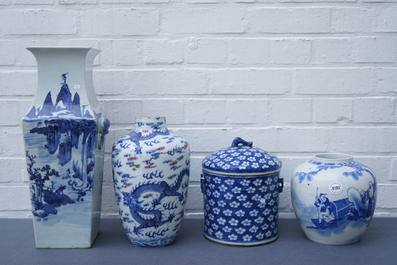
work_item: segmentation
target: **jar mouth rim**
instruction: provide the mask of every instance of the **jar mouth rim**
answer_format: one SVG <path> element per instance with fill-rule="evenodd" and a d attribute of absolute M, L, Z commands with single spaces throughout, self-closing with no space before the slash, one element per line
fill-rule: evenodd
<path fill-rule="evenodd" d="M 136 116 L 137 119 L 163 119 L 166 117 L 164 116 L 159 116 L 145 115 L 147 116 L 143 115 L 141 116 Z"/>
<path fill-rule="evenodd" d="M 321 162 L 349 162 L 353 161 L 353 156 L 347 154 L 339 153 L 320 153 L 322 154 L 318 154 L 314 155 L 314 159 Z"/>

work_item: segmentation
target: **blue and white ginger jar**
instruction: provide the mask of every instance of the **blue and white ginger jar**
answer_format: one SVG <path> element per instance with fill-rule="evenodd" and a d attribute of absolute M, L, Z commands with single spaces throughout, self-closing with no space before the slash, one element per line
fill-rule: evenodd
<path fill-rule="evenodd" d="M 353 160 L 351 156 L 343 154 L 321 154 L 315 155 L 313 159 L 300 165 L 296 168 L 291 181 L 291 192 L 292 204 L 297 218 L 307 238 L 317 243 L 333 245 L 342 245 L 355 243 L 360 240 L 371 221 L 375 209 L 377 193 L 376 180 L 373 172 L 367 167 Z"/>
<path fill-rule="evenodd" d="M 113 176 L 115 193 L 123 226 L 130 242 L 141 247 L 155 247 L 169 245 L 175 240 L 182 221 L 186 204 L 189 181 L 190 153 L 189 145 L 183 138 L 170 133 L 166 125 L 166 117 L 136 117 L 135 130 L 128 135 L 117 140 L 113 146 L 112 160 L 113 164 Z"/>
<path fill-rule="evenodd" d="M 204 205 L 205 221 L 204 234 L 207 239 L 221 244 L 241 246 L 252 246 L 264 244 L 274 241 L 278 238 L 278 210 L 279 194 L 283 187 L 283 179 L 279 177 L 281 162 L 277 157 L 263 150 L 253 147 L 251 142 L 247 142 L 240 138 L 236 138 L 230 147 L 222 149 L 206 157 L 202 163 L 203 171 L 201 186 L 204 197 Z"/>

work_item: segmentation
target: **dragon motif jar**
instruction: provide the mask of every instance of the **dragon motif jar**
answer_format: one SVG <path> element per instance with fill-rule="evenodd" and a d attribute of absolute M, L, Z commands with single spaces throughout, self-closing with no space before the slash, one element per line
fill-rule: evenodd
<path fill-rule="evenodd" d="M 360 240 L 371 220 L 375 209 L 377 189 L 374 173 L 367 167 L 353 160 L 351 156 L 343 154 L 328 153 L 315 155 L 313 159 L 300 165 L 296 168 L 291 181 L 291 192 L 292 204 L 297 218 L 307 238 L 318 243 L 332 245 L 342 245 L 355 243 Z"/>
<path fill-rule="evenodd" d="M 174 242 L 181 224 L 186 203 L 189 180 L 190 154 L 189 144 L 182 138 L 173 134 L 167 129 L 165 117 L 136 117 L 135 130 L 128 135 L 117 140 L 113 146 L 112 160 L 113 164 L 113 176 L 115 193 L 123 226 L 130 242 L 141 247 L 154 247 L 168 245 Z"/>
<path fill-rule="evenodd" d="M 236 138 L 230 147 L 222 149 L 206 157 L 202 162 L 203 172 L 201 180 L 201 188 L 204 195 L 204 205 L 205 221 L 204 234 L 207 239 L 221 244 L 243 246 L 251 246 L 269 243 L 278 238 L 278 207 L 279 195 L 283 187 L 283 179 L 279 177 L 281 162 L 277 157 L 263 150 L 253 147 L 253 143 L 245 141 L 240 138 Z"/>

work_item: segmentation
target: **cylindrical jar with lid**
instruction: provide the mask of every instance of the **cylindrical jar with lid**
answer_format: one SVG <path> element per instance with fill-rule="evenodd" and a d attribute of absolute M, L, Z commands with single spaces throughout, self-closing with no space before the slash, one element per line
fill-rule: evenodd
<path fill-rule="evenodd" d="M 204 203 L 205 223 L 204 234 L 207 239 L 222 244 L 242 246 L 251 246 L 265 244 L 278 239 L 278 207 L 279 195 L 283 187 L 283 179 L 279 177 L 281 162 L 277 157 L 263 150 L 253 147 L 253 143 L 245 141 L 240 138 L 236 138 L 230 147 L 222 149 L 206 157 L 202 162 L 203 172 L 201 180 L 201 186 L 204 197 Z"/>

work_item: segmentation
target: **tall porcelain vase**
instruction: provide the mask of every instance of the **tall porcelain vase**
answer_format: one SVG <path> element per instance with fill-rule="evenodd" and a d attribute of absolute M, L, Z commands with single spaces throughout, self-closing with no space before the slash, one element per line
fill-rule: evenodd
<path fill-rule="evenodd" d="M 343 154 L 334 154 L 319 154 L 314 156 L 313 159 L 298 166 L 295 171 L 291 181 L 291 195 L 293 207 L 297 218 L 306 236 L 311 240 L 321 244 L 338 245 L 351 244 L 360 240 L 371 221 L 375 209 L 377 189 L 375 176 L 372 171 L 364 165 L 353 160 L 351 156 Z"/>
<path fill-rule="evenodd" d="M 38 71 L 38 89 L 32 106 L 22 121 L 27 169 L 28 174 L 36 245 L 37 248 L 90 248 L 98 233 L 100 221 L 104 150 L 104 137 L 110 125 L 95 96 L 92 79 L 92 69 L 94 57 L 101 51 L 88 48 L 28 48 L 34 55 L 37 61 Z"/>
<path fill-rule="evenodd" d="M 115 193 L 123 226 L 130 242 L 143 247 L 156 247 L 171 244 L 175 239 L 181 224 L 186 203 L 189 181 L 190 151 L 188 143 L 182 138 L 172 134 L 168 131 L 164 117 L 136 117 L 135 130 L 128 135 L 117 140 L 113 147 L 113 173 Z"/>

